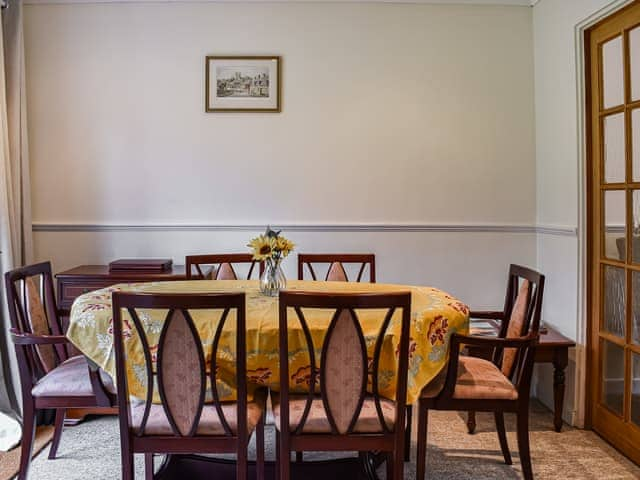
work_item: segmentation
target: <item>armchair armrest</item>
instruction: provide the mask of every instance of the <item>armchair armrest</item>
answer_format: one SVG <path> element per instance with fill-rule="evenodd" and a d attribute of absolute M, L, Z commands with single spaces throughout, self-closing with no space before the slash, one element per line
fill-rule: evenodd
<path fill-rule="evenodd" d="M 509 339 L 493 337 L 475 336 L 468 336 L 455 333 L 451 337 L 451 355 L 459 355 L 460 350 L 459 345 L 469 345 L 488 348 L 520 348 L 537 343 L 539 337 L 526 337 Z"/>
<path fill-rule="evenodd" d="M 13 343 L 17 345 L 44 345 L 65 344 L 70 342 L 65 335 L 36 335 L 28 333 L 22 333 L 13 328 L 10 331 Z"/>
<path fill-rule="evenodd" d="M 504 312 L 500 311 L 470 311 L 469 316 L 472 319 L 482 319 L 503 320 L 504 318 Z"/>

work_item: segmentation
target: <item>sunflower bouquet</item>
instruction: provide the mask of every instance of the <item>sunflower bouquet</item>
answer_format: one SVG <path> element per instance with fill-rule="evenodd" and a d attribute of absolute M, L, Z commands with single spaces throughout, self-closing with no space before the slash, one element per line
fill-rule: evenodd
<path fill-rule="evenodd" d="M 280 290 L 286 287 L 286 279 L 280 267 L 281 261 L 294 249 L 295 245 L 289 240 L 280 234 L 282 231 L 274 231 L 268 226 L 265 233 L 252 239 L 247 246 L 253 251 L 253 260 L 264 262 L 266 267 L 260 281 L 260 286 L 263 293 L 272 296 L 277 295 Z"/>
<path fill-rule="evenodd" d="M 295 245 L 289 240 L 280 234 L 282 231 L 275 231 L 267 226 L 266 232 L 252 239 L 247 246 L 253 250 L 253 259 L 259 261 L 273 262 L 278 263 L 289 254 L 293 250 Z"/>

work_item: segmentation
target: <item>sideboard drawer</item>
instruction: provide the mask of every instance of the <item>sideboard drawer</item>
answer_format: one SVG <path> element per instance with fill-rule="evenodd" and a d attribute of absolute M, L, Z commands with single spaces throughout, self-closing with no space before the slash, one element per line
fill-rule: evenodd
<path fill-rule="evenodd" d="M 76 298 L 81 295 L 92 291 L 108 287 L 114 284 L 114 282 L 109 280 L 97 281 L 85 281 L 87 280 L 78 283 L 74 282 L 65 282 L 63 281 L 59 282 L 59 306 L 62 308 L 70 308 Z"/>

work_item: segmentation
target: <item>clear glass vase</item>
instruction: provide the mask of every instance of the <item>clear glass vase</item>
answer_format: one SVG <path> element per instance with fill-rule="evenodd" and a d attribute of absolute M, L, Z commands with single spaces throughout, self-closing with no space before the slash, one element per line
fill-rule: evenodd
<path fill-rule="evenodd" d="M 265 295 L 274 297 L 279 295 L 279 291 L 286 288 L 286 278 L 280 266 L 281 259 L 276 260 L 270 259 L 265 262 L 265 269 L 260 278 L 260 290 Z"/>

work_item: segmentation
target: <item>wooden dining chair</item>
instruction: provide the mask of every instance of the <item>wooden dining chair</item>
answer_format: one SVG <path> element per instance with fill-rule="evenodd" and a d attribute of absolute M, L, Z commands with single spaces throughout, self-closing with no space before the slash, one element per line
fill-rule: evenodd
<path fill-rule="evenodd" d="M 423 389 L 419 400 L 418 431 L 417 480 L 424 479 L 426 464 L 428 410 L 441 410 L 493 412 L 500 445 L 506 464 L 511 465 L 512 461 L 507 441 L 504 422 L 504 412 L 517 413 L 517 440 L 524 479 L 533 479 L 530 455 L 528 422 L 530 389 L 536 347 L 539 337 L 539 329 L 545 278 L 542 274 L 522 266 L 510 265 L 504 312 L 473 312 L 469 315 L 484 318 L 499 318 L 502 322 L 499 337 L 469 336 L 452 333 L 450 347 L 450 358 L 448 366 L 438 377 Z M 463 345 L 492 349 L 491 360 L 459 354 Z"/>
<path fill-rule="evenodd" d="M 256 430 L 257 471 L 259 480 L 264 479 L 264 418 L 266 395 L 259 389 L 251 402 L 247 398 L 245 301 L 245 293 L 215 294 L 159 294 L 114 292 L 113 297 L 114 341 L 116 361 L 120 430 L 123 480 L 134 479 L 134 453 L 145 453 L 146 479 L 153 479 L 153 453 L 235 453 L 237 457 L 236 479 L 247 480 L 247 456 L 249 437 Z M 220 402 L 217 388 L 219 343 L 224 328 L 234 316 L 236 325 L 236 368 L 237 402 Z M 125 311 L 140 342 L 144 359 L 146 384 L 150 386 L 143 402 L 132 404 L 128 395 L 129 339 L 126 350 L 123 335 L 123 324 Z M 154 309 L 167 311 L 154 358 L 140 316 Z M 191 312 L 206 310 L 212 315 L 220 314 L 215 330 L 213 342 L 205 343 L 194 323 Z M 211 365 L 205 365 L 205 348 L 210 348 Z M 153 404 L 154 390 L 157 386 L 161 403 Z M 212 403 L 204 403 L 209 388 Z"/>
<path fill-rule="evenodd" d="M 5 275 L 5 285 L 11 329 L 11 337 L 15 347 L 20 377 L 22 396 L 23 420 L 19 480 L 27 479 L 35 432 L 37 411 L 41 409 L 56 409 L 54 433 L 48 459 L 54 459 L 58 450 L 67 408 L 109 407 L 115 404 L 115 389 L 111 377 L 82 355 L 69 356 L 70 341 L 64 336 L 60 317 L 69 313 L 57 308 L 54 293 L 51 266 L 49 261 L 9 271 Z"/>
<path fill-rule="evenodd" d="M 273 410 L 277 432 L 276 439 L 279 480 L 290 480 L 290 451 L 374 451 L 387 452 L 387 478 L 398 480 L 403 478 L 404 429 L 407 386 L 411 293 L 354 294 L 312 293 L 296 291 L 283 291 L 279 298 L 279 322 L 280 392 L 272 392 Z M 290 391 L 289 353 L 288 338 L 291 312 L 301 328 L 308 352 L 310 372 L 308 394 L 298 394 Z M 379 368 L 382 348 L 392 348 L 389 328 L 393 315 L 397 312 L 400 331 L 395 372 L 396 388 L 396 401 L 390 401 L 379 394 Z M 311 332 L 311 327 L 305 316 L 306 309 L 323 309 L 331 320 L 317 355 Z M 372 309 L 377 309 L 379 328 L 369 352 L 358 313 L 368 309 L 367 315 L 373 315 Z M 367 316 L 367 323 L 375 322 L 374 318 Z"/>
<path fill-rule="evenodd" d="M 259 265 L 258 272 L 260 276 L 264 270 L 264 262 L 259 262 L 253 259 L 252 254 L 244 254 L 232 253 L 230 254 L 216 254 L 194 255 L 186 256 L 185 261 L 185 269 L 188 280 L 206 279 L 207 275 L 204 273 L 203 266 L 214 266 L 213 280 L 238 280 L 233 264 L 249 264 L 249 268 L 246 279 L 250 280 L 257 264 Z"/>
<path fill-rule="evenodd" d="M 346 264 L 360 264 L 360 266 L 355 280 L 356 282 L 367 281 L 362 278 L 368 266 L 369 272 L 369 283 L 376 283 L 375 268 L 375 254 L 298 254 L 298 280 L 304 280 L 305 264 L 309 272 L 313 281 L 318 280 L 313 264 L 328 264 L 327 272 L 324 278 L 325 281 L 350 281 L 344 266 Z"/>

